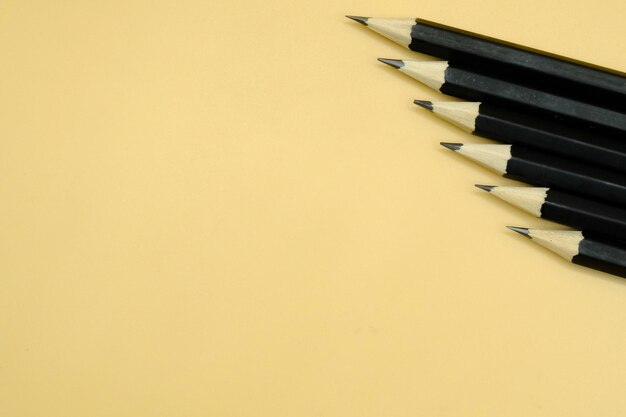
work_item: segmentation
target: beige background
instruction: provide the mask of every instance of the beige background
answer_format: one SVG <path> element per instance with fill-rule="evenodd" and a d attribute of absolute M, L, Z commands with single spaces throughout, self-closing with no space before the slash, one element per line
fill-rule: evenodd
<path fill-rule="evenodd" d="M 176 416 L 444 416 L 623 416 L 626 412 L 626 282 L 572 265 L 504 229 L 505 224 L 547 226 L 472 187 L 475 182 L 502 184 L 507 182 L 438 146 L 439 140 L 478 141 L 411 104 L 413 98 L 439 98 L 435 93 L 374 60 L 378 57 L 418 57 L 342 17 L 345 13 L 381 16 L 418 16 L 626 71 L 626 3 L 618 0 L 597 2 L 495 0 L 430 2 L 240 0 L 232 1 L 3 1 L 0 5 L 0 415 L 9 417 Z"/>

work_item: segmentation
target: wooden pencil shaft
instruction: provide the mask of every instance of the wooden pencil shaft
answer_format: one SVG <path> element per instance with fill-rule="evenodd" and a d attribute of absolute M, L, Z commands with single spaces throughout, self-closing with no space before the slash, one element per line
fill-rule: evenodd
<path fill-rule="evenodd" d="M 477 185 L 477 187 L 487 191 L 492 195 L 515 206 L 536 217 L 542 218 L 579 229 L 592 232 L 615 239 L 626 240 L 626 209 L 599 202 L 570 193 L 542 187 L 494 186 Z"/>
<path fill-rule="evenodd" d="M 476 117 L 474 134 L 502 142 L 515 144 L 544 150 L 599 166 L 620 171 L 626 172 L 626 142 L 618 138 L 584 129 L 579 129 L 537 117 L 505 109 L 501 107 L 482 103 L 479 108 L 481 113 Z"/>
<path fill-rule="evenodd" d="M 545 153 L 511 145 L 511 156 L 506 165 L 506 177 L 520 180 L 528 183 L 571 192 L 577 195 L 583 195 L 618 206 L 626 207 L 626 176 L 622 174 L 591 165 L 569 160 Z"/>
<path fill-rule="evenodd" d="M 499 74 L 502 78 L 517 80 L 523 84 L 536 86 L 543 90 L 581 99 L 621 110 L 626 110 L 626 74 L 568 58 L 455 28 L 417 18 L 416 23 L 411 29 L 411 42 L 408 46 L 411 50 L 448 60 L 455 65 L 468 68 L 489 67 L 493 74 Z"/>
<path fill-rule="evenodd" d="M 608 238 L 590 232 L 554 230 L 530 229 L 506 226 L 510 229 L 525 236 L 530 237 L 532 241 L 557 254 L 570 262 L 626 278 L 626 242 Z"/>
<path fill-rule="evenodd" d="M 545 201 L 541 208 L 541 217 L 562 224 L 585 231 L 593 231 L 608 236 L 620 239 L 626 239 L 626 210 L 624 209 L 577 196 L 570 193 L 566 193 L 550 189 L 547 193 Z"/>
<path fill-rule="evenodd" d="M 472 71 L 450 66 L 445 70 L 445 82 L 439 89 L 442 93 L 467 100 L 486 102 L 517 108 L 526 112 L 550 119 L 554 119 L 577 127 L 592 128 L 597 127 L 614 130 L 616 135 L 626 139 L 626 114 L 580 101 L 552 94 L 536 89 L 491 77 Z"/>
<path fill-rule="evenodd" d="M 626 277 L 626 248 L 615 243 L 611 243 L 607 241 L 585 238 L 580 242 L 579 249 L 579 253 L 572 258 L 572 263 L 598 270 L 622 277 Z"/>

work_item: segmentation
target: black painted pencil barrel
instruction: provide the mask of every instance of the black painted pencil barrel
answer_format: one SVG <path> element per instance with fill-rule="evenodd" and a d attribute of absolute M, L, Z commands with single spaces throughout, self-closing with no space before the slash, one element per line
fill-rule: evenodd
<path fill-rule="evenodd" d="M 626 172 L 626 142 L 597 132 L 591 132 L 584 129 L 577 129 L 560 123 L 513 111 L 486 103 L 482 103 L 479 108 L 480 112 L 475 121 L 475 127 L 474 134 L 502 142 L 516 144 L 523 146 L 532 147 L 600 166 L 609 169 Z"/>
<path fill-rule="evenodd" d="M 508 42 L 417 18 L 411 30 L 411 42 L 408 46 L 411 50 L 448 60 L 454 65 L 467 68 L 489 68 L 490 73 L 505 79 L 515 80 L 525 85 L 534 86 L 542 90 L 590 102 L 626 112 L 626 74 Z"/>
<path fill-rule="evenodd" d="M 620 239 L 626 239 L 626 209 L 605 204 L 571 194 L 551 189 L 547 191 L 547 193 L 545 201 L 541 208 L 541 217 L 545 219 L 586 231 L 589 230 L 608 236 Z"/>
<path fill-rule="evenodd" d="M 626 175 L 611 171 L 598 167 L 562 158 L 533 150 L 511 145 L 511 157 L 508 162 L 505 176 L 531 184 L 568 191 L 577 194 L 582 195 L 626 208 Z"/>
<path fill-rule="evenodd" d="M 618 276 L 622 277 L 626 277 L 626 247 L 620 244 L 591 237 L 587 237 L 588 233 L 582 232 L 585 237 L 579 244 L 579 253 L 571 259 L 573 263 L 591 268 Z"/>
<path fill-rule="evenodd" d="M 572 125 L 579 128 L 601 129 L 606 130 L 606 134 L 614 135 L 626 140 L 626 114 L 621 112 L 546 92 L 540 89 L 528 87 L 508 81 L 485 75 L 481 72 L 459 68 L 450 65 L 445 71 L 445 82 L 440 88 L 441 93 L 471 101 L 483 101 L 498 105 L 514 107 L 519 111 L 536 115 Z"/>

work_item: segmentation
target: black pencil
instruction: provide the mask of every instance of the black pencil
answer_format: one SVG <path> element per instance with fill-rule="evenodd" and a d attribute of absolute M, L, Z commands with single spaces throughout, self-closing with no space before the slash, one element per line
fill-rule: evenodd
<path fill-rule="evenodd" d="M 571 160 L 534 150 L 513 145 L 508 145 L 440 143 L 444 146 L 504 176 L 537 186 L 542 186 L 564 191 L 602 201 L 613 205 L 626 206 L 626 175 L 599 167 Z"/>
<path fill-rule="evenodd" d="M 626 241 L 626 209 L 616 207 L 578 196 L 548 188 L 529 187 L 475 185 L 478 187 L 536 217 L 552 221 L 585 231 L 592 231 Z"/>
<path fill-rule="evenodd" d="M 501 142 L 536 148 L 604 167 L 626 172 L 626 142 L 594 132 L 583 129 L 579 129 L 530 115 L 513 111 L 502 107 L 478 102 L 434 102 L 415 99 L 414 103 L 433 112 L 436 116 L 449 122 L 472 134 L 495 140 Z"/>
<path fill-rule="evenodd" d="M 605 240 L 581 231 L 541 230 L 507 226 L 509 229 L 528 237 L 536 243 L 556 253 L 570 262 L 622 277 L 626 277 L 626 246 L 619 242 L 609 240 Z"/>
<path fill-rule="evenodd" d="M 523 84 L 536 86 L 543 90 L 578 98 L 599 104 L 607 105 L 622 111 L 626 110 L 626 74 L 598 66 L 496 39 L 421 19 L 388 19 L 352 16 L 347 16 L 386 37 L 414 51 L 451 61 L 454 65 L 469 68 L 484 68 L 488 63 L 490 71 L 504 78 L 515 80 Z"/>
<path fill-rule="evenodd" d="M 549 93 L 539 89 L 528 87 L 505 80 L 485 75 L 478 71 L 455 67 L 447 61 L 425 61 L 378 59 L 386 64 L 444 94 L 472 101 L 478 101 L 507 106 L 513 106 L 520 110 L 580 127 L 601 127 L 612 131 L 621 138 L 626 138 L 626 114 L 585 102 Z"/>

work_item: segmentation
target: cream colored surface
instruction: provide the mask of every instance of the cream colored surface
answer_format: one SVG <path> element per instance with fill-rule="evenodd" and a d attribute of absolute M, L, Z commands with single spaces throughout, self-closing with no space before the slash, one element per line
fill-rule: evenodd
<path fill-rule="evenodd" d="M 579 231 L 563 231 L 547 230 L 531 229 L 529 230 L 532 241 L 554 252 L 569 261 L 579 253 L 579 244 L 584 239 L 583 234 Z"/>
<path fill-rule="evenodd" d="M 411 35 L 410 37 L 411 29 L 415 23 L 415 19 L 407 18 L 409 19 L 394 19 L 373 17 L 367 20 L 367 27 L 376 32 L 405 47 L 407 47 L 411 42 Z"/>
<path fill-rule="evenodd" d="M 625 414 L 626 282 L 568 263 L 538 245 L 505 229 L 507 224 L 549 229 L 555 226 L 507 206 L 472 186 L 476 183 L 515 185 L 439 146 L 440 141 L 483 143 L 411 103 L 413 99 L 449 100 L 375 60 L 378 56 L 426 59 L 345 18 L 344 14 L 421 17 L 626 70 L 624 2 L 519 1 L 421 2 L 236 0 L 232 1 L 69 1 L 4 0 L 0 4 L 1 91 L 0 112 L 0 417 L 404 417 L 411 416 L 470 417 L 621 417 Z"/>
<path fill-rule="evenodd" d="M 479 112 L 480 102 L 447 102 L 441 101 L 432 103 L 434 114 L 442 119 L 446 120 L 469 133 L 474 133 L 476 122 Z"/>
<path fill-rule="evenodd" d="M 445 72 L 448 66 L 448 61 L 426 61 L 404 60 L 404 66 L 398 69 L 401 72 L 423 83 L 436 91 L 438 91 L 445 81 Z"/>
<path fill-rule="evenodd" d="M 549 188 L 533 187 L 515 187 L 501 186 L 492 189 L 489 194 L 499 198 L 519 208 L 536 217 L 541 217 L 541 209 L 546 199 Z"/>
<path fill-rule="evenodd" d="M 455 152 L 487 168 L 492 170 L 501 175 L 506 174 L 507 164 L 511 156 L 511 145 L 495 144 L 464 144 L 460 149 Z"/>

